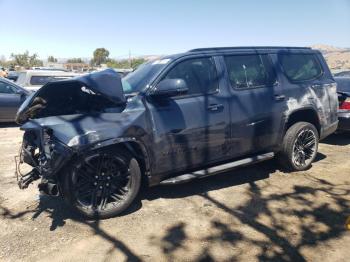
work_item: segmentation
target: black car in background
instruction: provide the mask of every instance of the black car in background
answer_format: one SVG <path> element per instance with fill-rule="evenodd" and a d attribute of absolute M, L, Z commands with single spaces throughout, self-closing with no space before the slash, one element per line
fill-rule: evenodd
<path fill-rule="evenodd" d="M 339 121 L 338 130 L 343 131 L 350 131 L 350 77 L 334 77 L 337 83 L 337 87 L 338 97 L 339 102 L 338 117 Z"/>
<path fill-rule="evenodd" d="M 20 156 L 21 160 L 33 167 L 32 171 L 22 176 L 19 182 L 20 188 L 26 188 L 33 180 L 42 178 L 38 189 L 52 195 L 62 194 L 77 211 L 90 218 L 107 218 L 119 214 L 131 205 L 138 193 L 141 185 L 175 184 L 210 175 L 237 167 L 277 157 L 285 171 L 308 170 L 316 156 L 319 141 L 335 131 L 338 124 L 337 110 L 338 104 L 335 81 L 321 53 L 309 48 L 283 47 L 228 47 L 196 49 L 145 63 L 122 79 L 115 70 L 107 70 L 57 82 L 49 82 L 23 103 L 15 118 L 25 132 Z"/>
<path fill-rule="evenodd" d="M 350 70 L 346 71 L 339 72 L 334 74 L 335 77 L 350 77 Z"/>
<path fill-rule="evenodd" d="M 17 85 L 11 81 L 0 77 L 0 122 L 14 122 L 15 116 L 19 107 L 25 100 L 29 96 L 30 92 Z"/>

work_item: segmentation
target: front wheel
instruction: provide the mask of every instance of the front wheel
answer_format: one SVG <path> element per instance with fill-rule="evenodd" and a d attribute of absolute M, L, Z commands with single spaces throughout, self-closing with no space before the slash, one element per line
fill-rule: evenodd
<path fill-rule="evenodd" d="M 290 171 L 300 171 L 308 169 L 311 165 L 315 158 L 317 153 L 318 147 L 319 138 L 317 129 L 311 123 L 305 122 L 298 122 L 290 127 L 287 131 L 284 137 L 281 150 L 279 154 L 279 160 L 283 167 Z"/>
<path fill-rule="evenodd" d="M 64 195 L 69 204 L 81 214 L 86 217 L 95 219 L 102 218 L 109 218 L 119 214 L 129 207 L 137 195 L 139 191 L 141 183 L 141 173 L 138 161 L 125 152 L 121 152 L 99 151 L 80 158 L 69 166 L 64 181 Z"/>

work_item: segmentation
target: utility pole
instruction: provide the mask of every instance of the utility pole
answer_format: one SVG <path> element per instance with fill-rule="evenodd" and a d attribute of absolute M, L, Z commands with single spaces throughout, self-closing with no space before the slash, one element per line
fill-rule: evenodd
<path fill-rule="evenodd" d="M 129 68 L 131 68 L 131 51 L 129 49 Z"/>

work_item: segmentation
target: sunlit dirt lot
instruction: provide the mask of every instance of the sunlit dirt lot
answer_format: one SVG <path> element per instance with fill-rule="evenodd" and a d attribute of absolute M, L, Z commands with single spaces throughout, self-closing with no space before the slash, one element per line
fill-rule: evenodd
<path fill-rule="evenodd" d="M 274 160 L 223 174 L 181 185 L 147 189 L 142 192 L 138 200 L 124 216 L 97 222 L 83 220 L 72 212 L 61 199 L 39 195 L 35 183 L 26 190 L 18 189 L 14 174 L 15 170 L 14 158 L 20 145 L 21 133 L 17 127 L 2 125 L 0 129 L 0 261 L 169 261 L 324 261 L 349 261 L 350 233 L 345 227 L 345 222 L 350 213 L 350 135 L 334 135 L 321 143 L 316 161 L 309 171 L 287 174 L 278 170 L 278 166 Z"/>

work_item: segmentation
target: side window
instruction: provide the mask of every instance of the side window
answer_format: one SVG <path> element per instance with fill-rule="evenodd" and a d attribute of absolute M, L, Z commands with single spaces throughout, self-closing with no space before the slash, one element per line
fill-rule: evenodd
<path fill-rule="evenodd" d="M 317 78 L 323 74 L 321 66 L 318 61 L 316 56 L 312 54 L 280 54 L 279 57 L 280 62 L 287 77 L 293 82 L 299 82 L 312 80 Z"/>
<path fill-rule="evenodd" d="M 206 94 L 214 92 L 218 89 L 218 82 L 216 68 L 214 62 L 212 58 L 194 58 L 196 59 L 191 59 L 181 62 L 171 69 L 165 77 L 165 79 L 183 79 L 186 83 L 189 90 L 187 94 L 191 95 L 196 94 Z"/>
<path fill-rule="evenodd" d="M 33 85 L 45 85 L 47 83 L 51 81 L 55 81 L 67 79 L 68 79 L 73 77 L 67 76 L 32 76 L 30 80 L 30 84 Z"/>
<path fill-rule="evenodd" d="M 14 87 L 13 87 L 9 84 L 4 82 L 0 82 L 0 94 L 14 94 L 16 91 Z"/>
<path fill-rule="evenodd" d="M 274 71 L 267 55 L 233 55 L 231 56 L 226 56 L 224 57 L 226 65 L 228 72 L 229 79 L 232 87 L 240 89 L 260 87 L 269 86 L 273 85 L 276 81 L 276 77 Z"/>

